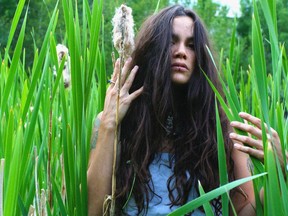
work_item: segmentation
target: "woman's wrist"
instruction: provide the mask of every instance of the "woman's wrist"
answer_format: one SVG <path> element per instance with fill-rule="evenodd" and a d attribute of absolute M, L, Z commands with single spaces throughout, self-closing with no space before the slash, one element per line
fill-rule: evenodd
<path fill-rule="evenodd" d="M 108 131 L 112 131 L 116 130 L 116 124 L 115 117 L 110 116 L 112 115 L 107 115 L 107 116 L 103 113 L 101 120 L 101 122 L 100 127 L 101 127 L 106 130 Z"/>

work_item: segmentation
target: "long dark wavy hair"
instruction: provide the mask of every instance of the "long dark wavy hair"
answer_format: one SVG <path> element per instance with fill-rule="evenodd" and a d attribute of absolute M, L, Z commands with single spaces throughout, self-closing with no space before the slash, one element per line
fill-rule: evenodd
<path fill-rule="evenodd" d="M 117 170 L 117 201 L 118 211 L 120 211 L 127 199 L 132 187 L 133 178 L 135 182 L 132 191 L 139 212 L 145 213 L 152 195 L 154 195 L 153 190 L 148 184 L 151 179 L 149 167 L 157 152 L 161 151 L 164 142 L 171 146 L 174 164 L 173 175 L 168 179 L 167 184 L 171 206 L 185 204 L 192 187 L 198 188 L 195 179 L 200 181 L 206 192 L 219 186 L 219 179 L 217 149 L 215 110 L 215 96 L 202 71 L 203 70 L 221 93 L 221 88 L 218 82 L 217 73 L 210 56 L 207 47 L 211 49 L 206 29 L 200 19 L 193 11 L 186 9 L 181 6 L 175 5 L 163 9 L 158 13 L 151 16 L 144 22 L 137 36 L 135 50 L 132 56 L 134 65 L 138 65 L 139 69 L 130 91 L 132 92 L 144 85 L 144 91 L 137 99 L 133 101 L 126 115 L 121 124 L 121 133 L 120 137 L 121 153 Z M 188 84 L 180 87 L 174 85 L 171 81 L 171 47 L 173 18 L 186 15 L 194 20 L 194 41 L 196 60 L 193 72 Z M 233 173 L 232 144 L 229 138 L 229 123 L 220 106 L 220 115 L 226 150 L 228 174 L 230 181 L 234 179 Z M 168 116 L 173 116 L 173 135 L 168 136 L 165 127 Z"/>

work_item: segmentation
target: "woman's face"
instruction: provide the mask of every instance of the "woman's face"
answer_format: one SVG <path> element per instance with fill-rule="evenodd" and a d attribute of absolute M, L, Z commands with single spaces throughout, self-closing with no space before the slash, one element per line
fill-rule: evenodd
<path fill-rule="evenodd" d="M 173 22 L 172 45 L 171 44 L 172 60 L 171 64 L 172 66 L 172 70 L 171 79 L 174 84 L 187 84 L 193 72 L 196 59 L 194 49 L 194 38 L 193 40 L 194 32 L 194 21 L 190 17 L 186 16 L 180 16 L 174 18 Z"/>

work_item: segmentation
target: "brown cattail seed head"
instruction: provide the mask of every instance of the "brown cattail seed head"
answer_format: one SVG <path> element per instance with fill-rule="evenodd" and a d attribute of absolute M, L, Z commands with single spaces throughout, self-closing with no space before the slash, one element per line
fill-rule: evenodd
<path fill-rule="evenodd" d="M 119 54 L 120 56 L 121 54 L 124 59 L 124 61 L 131 55 L 134 49 L 134 22 L 132 14 L 132 10 L 131 8 L 127 6 L 122 4 L 119 8 L 116 9 L 115 14 L 112 20 L 113 28 L 113 40 L 114 46 Z"/>

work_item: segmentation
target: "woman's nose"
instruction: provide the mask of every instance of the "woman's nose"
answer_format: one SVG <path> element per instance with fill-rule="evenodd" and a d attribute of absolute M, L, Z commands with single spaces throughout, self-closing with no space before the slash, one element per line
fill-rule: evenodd
<path fill-rule="evenodd" d="M 185 46 L 184 44 L 179 43 L 175 48 L 174 53 L 174 57 L 181 58 L 182 58 L 186 59 L 187 57 Z"/>

